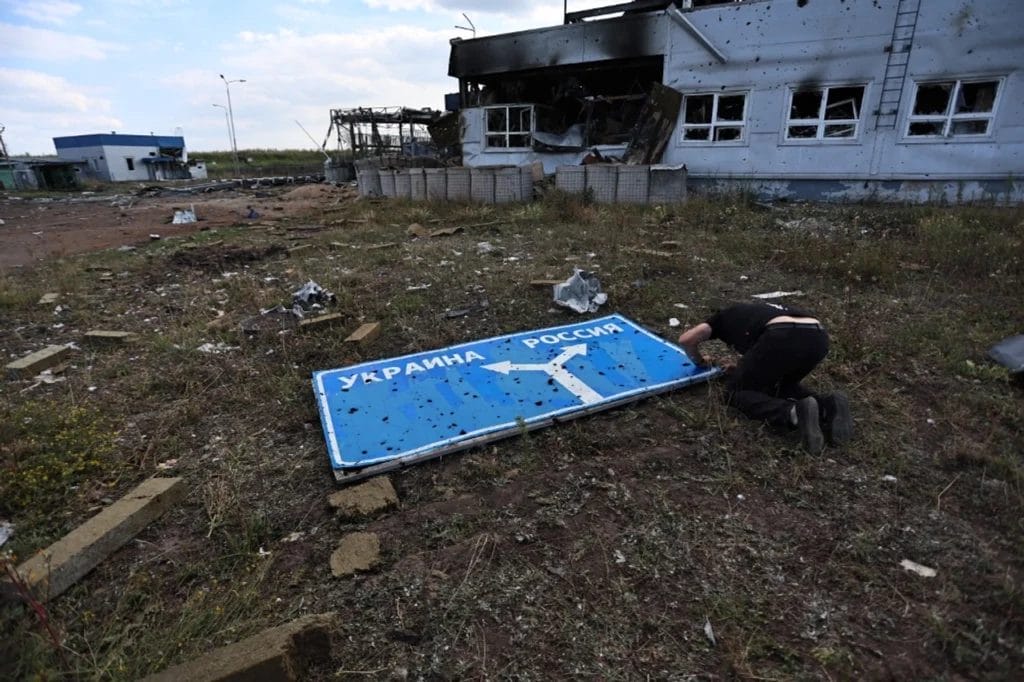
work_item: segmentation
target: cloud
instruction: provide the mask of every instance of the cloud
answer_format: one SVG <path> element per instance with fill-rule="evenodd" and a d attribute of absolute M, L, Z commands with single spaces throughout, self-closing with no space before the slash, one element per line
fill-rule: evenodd
<path fill-rule="evenodd" d="M 111 103 L 107 99 L 96 96 L 61 77 L 38 71 L 0 67 L 0 111 L 4 111 L 5 138 L 11 153 L 53 153 L 52 137 L 116 129 L 122 127 L 121 121 L 111 114 Z"/>
<path fill-rule="evenodd" d="M 464 24 L 463 13 L 467 14 L 477 27 L 479 36 L 561 24 L 563 20 L 562 3 L 545 0 L 525 0 L 513 3 L 506 0 L 362 0 L 369 8 L 384 9 L 393 12 L 409 12 L 446 13 Z M 615 4 L 614 0 L 569 0 L 568 11 L 575 11 Z"/>
<path fill-rule="evenodd" d="M 83 36 L 47 29 L 0 23 L 0 43 L 8 55 L 16 55 L 22 59 L 28 59 L 57 62 L 82 59 L 97 60 L 105 59 L 110 52 L 124 50 L 122 47 Z"/>
<path fill-rule="evenodd" d="M 58 0 L 45 1 L 36 0 L 35 2 L 15 4 L 14 13 L 39 23 L 62 24 L 82 11 L 82 6 L 75 3 Z"/>

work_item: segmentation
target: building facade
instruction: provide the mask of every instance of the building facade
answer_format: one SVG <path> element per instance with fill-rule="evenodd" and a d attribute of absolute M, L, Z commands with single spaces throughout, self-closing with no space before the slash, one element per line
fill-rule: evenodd
<path fill-rule="evenodd" d="M 548 173 L 560 165 L 578 163 L 588 154 L 622 157 L 645 145 L 662 164 L 686 164 L 692 185 L 746 190 L 768 198 L 859 200 L 1020 202 L 1024 197 L 1024 47 L 1018 33 L 1024 22 L 1024 3 L 1014 0 L 744 0 L 736 2 L 638 1 L 615 7 L 621 14 L 603 19 L 599 10 L 569 14 L 564 26 L 452 42 L 449 74 L 460 80 L 462 158 L 466 165 L 498 165 L 542 161 Z"/>
<path fill-rule="evenodd" d="M 180 136 L 134 135 L 109 133 L 59 137 L 53 138 L 59 158 L 71 161 L 83 161 L 87 166 L 87 173 L 93 178 L 108 182 L 137 181 L 154 181 L 190 178 L 185 140 Z"/>

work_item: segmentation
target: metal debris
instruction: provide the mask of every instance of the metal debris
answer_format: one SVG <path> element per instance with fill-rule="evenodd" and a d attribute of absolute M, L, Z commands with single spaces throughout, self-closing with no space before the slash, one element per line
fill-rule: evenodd
<path fill-rule="evenodd" d="M 599 307 L 607 301 L 607 294 L 601 292 L 601 286 L 599 280 L 593 273 L 574 268 L 574 273 L 569 279 L 562 283 L 554 285 L 554 303 L 569 308 L 580 314 L 597 311 Z"/>
<path fill-rule="evenodd" d="M 190 208 L 186 210 L 175 210 L 173 215 L 172 224 L 188 224 L 197 222 L 196 214 L 194 209 L 194 205 L 190 205 Z"/>

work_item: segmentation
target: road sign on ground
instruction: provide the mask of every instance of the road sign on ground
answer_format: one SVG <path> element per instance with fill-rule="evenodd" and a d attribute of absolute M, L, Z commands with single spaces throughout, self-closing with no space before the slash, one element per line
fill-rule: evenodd
<path fill-rule="evenodd" d="M 332 466 L 339 480 L 361 478 L 425 459 L 597 411 L 710 378 L 720 370 L 697 367 L 683 350 L 617 314 L 574 324 L 507 335 L 446 348 L 313 373 L 313 383 Z"/>

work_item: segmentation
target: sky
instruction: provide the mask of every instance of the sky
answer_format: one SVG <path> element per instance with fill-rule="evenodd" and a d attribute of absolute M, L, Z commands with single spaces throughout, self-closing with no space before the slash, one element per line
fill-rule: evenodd
<path fill-rule="evenodd" d="M 443 109 L 443 95 L 458 90 L 457 80 L 447 76 L 450 38 L 472 38 L 464 12 L 481 36 L 561 24 L 563 8 L 562 0 L 258 0 L 241 3 L 211 0 L 0 0 L 0 124 L 9 154 L 54 155 L 53 136 L 101 133 L 183 135 L 190 151 L 230 150 L 226 113 L 227 93 L 219 74 L 237 82 L 229 85 L 238 148 L 315 149 L 325 140 L 332 108 L 360 106 L 404 106 Z M 569 11 L 614 3 L 610 0 L 568 0 Z M 326 148 L 337 148 L 333 132 Z"/>

